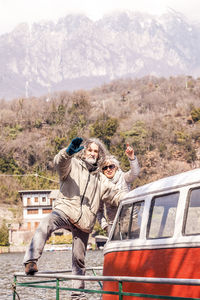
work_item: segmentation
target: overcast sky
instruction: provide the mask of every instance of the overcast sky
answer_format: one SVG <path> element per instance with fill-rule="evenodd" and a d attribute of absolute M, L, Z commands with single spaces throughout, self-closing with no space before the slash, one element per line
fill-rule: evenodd
<path fill-rule="evenodd" d="M 190 20 L 195 21 L 199 21 L 200 9 L 200 0 L 137 0 L 139 1 L 131 0 L 0 0 L 0 34 L 11 31 L 16 25 L 22 22 L 30 22 L 28 23 L 37 22 L 43 20 L 52 20 L 57 21 L 57 19 L 71 13 L 82 13 L 94 20 L 100 19 L 103 15 L 116 11 L 128 10 L 135 11 L 147 12 L 151 14 L 161 14 L 167 11 L 171 8 L 185 15 Z"/>

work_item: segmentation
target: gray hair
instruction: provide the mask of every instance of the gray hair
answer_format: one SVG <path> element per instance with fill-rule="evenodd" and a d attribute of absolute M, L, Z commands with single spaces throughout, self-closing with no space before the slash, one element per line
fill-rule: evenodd
<path fill-rule="evenodd" d="M 106 155 L 102 165 L 101 164 L 101 168 L 102 168 L 106 165 L 108 161 L 112 162 L 114 165 L 115 163 L 115 165 L 119 170 L 120 166 L 119 161 L 117 160 L 115 156 L 111 155 Z"/>
<path fill-rule="evenodd" d="M 90 144 L 94 143 L 98 146 L 99 150 L 97 162 L 98 167 L 99 166 L 101 166 L 104 161 L 106 156 L 108 153 L 108 152 L 105 146 L 102 141 L 101 141 L 97 138 L 90 138 L 86 140 L 85 140 L 81 146 L 82 146 L 83 144 L 84 148 L 80 153 L 79 158 L 83 159 L 85 155 L 85 151 L 88 147 Z"/>

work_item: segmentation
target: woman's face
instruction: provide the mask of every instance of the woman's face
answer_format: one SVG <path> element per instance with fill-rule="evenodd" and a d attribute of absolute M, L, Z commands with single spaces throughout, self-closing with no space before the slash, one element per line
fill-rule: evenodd
<path fill-rule="evenodd" d="M 103 173 L 108 179 L 112 179 L 114 176 L 116 172 L 117 168 L 113 162 L 109 160 L 110 161 L 106 161 L 102 169 Z"/>

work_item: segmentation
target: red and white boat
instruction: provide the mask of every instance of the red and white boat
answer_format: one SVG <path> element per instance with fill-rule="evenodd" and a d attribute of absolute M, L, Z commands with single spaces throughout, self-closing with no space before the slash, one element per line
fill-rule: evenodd
<path fill-rule="evenodd" d="M 128 193 L 124 200 L 121 202 L 108 240 L 104 248 L 104 257 L 103 276 L 121 276 L 142 277 L 165 278 L 188 279 L 200 279 L 200 169 L 195 169 L 190 171 L 156 181 L 137 188 Z M 123 291 L 127 292 L 180 297 L 200 298 L 200 286 L 189 286 L 181 285 L 136 283 L 132 282 L 126 282 L 123 286 Z M 116 282 L 106 281 L 103 286 L 104 291 L 118 291 L 118 285 Z M 103 295 L 103 300 L 109 299 L 110 300 L 119 299 L 119 297 L 114 295 Z M 124 296 L 123 299 L 147 299 L 131 296 Z"/>

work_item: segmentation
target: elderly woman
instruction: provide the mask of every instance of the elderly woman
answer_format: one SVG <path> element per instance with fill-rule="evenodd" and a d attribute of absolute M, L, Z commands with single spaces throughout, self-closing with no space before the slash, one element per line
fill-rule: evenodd
<path fill-rule="evenodd" d="M 103 164 L 102 165 L 102 171 L 104 175 L 120 189 L 126 192 L 130 191 L 131 188 L 131 184 L 139 174 L 140 169 L 137 158 L 134 154 L 134 151 L 132 147 L 128 144 L 127 145 L 125 152 L 129 160 L 130 166 L 130 170 L 127 172 L 123 172 L 120 168 L 120 166 L 118 160 L 113 156 L 106 156 Z M 101 202 L 99 210 L 97 214 L 97 218 L 102 229 L 106 230 L 109 233 L 115 217 L 117 211 L 117 207 L 115 207 L 106 203 Z M 105 204 L 105 209 L 104 207 Z"/>

